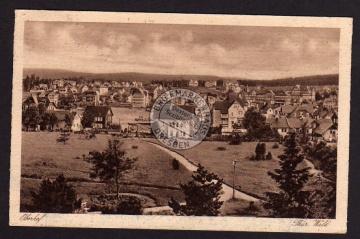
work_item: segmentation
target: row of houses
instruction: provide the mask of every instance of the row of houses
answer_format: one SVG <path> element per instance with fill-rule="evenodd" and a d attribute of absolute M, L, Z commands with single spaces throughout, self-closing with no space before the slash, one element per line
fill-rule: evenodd
<path fill-rule="evenodd" d="M 293 130 L 299 133 L 305 133 L 314 138 L 323 138 L 324 140 L 331 141 L 337 140 L 337 132 L 338 118 L 337 111 L 320 107 L 315 104 L 299 105 L 284 105 L 282 106 L 269 104 L 264 106 L 260 111 L 266 119 L 266 123 L 272 128 L 278 132 L 281 136 L 285 136 L 289 132 Z M 212 111 L 212 127 L 221 127 L 224 134 L 229 134 L 235 130 L 243 128 L 242 124 L 245 114 L 249 107 L 239 98 L 232 101 L 217 101 L 214 105 Z"/>

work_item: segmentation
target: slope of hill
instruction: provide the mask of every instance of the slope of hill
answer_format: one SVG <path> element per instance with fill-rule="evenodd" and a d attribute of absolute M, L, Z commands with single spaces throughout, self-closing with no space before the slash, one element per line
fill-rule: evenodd
<path fill-rule="evenodd" d="M 83 77 L 86 79 L 95 80 L 100 79 L 104 80 L 127 81 L 140 81 L 148 84 L 151 81 L 161 81 L 184 80 L 188 80 L 193 79 L 206 81 L 207 80 L 237 80 L 240 84 L 252 86 L 262 85 L 265 86 L 282 86 L 299 84 L 304 85 L 338 85 L 339 78 L 338 74 L 330 75 L 306 76 L 302 77 L 267 80 L 258 80 L 224 77 L 200 75 L 173 75 L 151 74 L 130 72 L 122 73 L 93 73 L 77 72 L 65 70 L 53 69 L 39 69 L 25 68 L 23 71 L 23 76 L 29 75 L 29 76 L 33 74 L 42 78 L 54 79 L 69 78 L 76 78 Z"/>

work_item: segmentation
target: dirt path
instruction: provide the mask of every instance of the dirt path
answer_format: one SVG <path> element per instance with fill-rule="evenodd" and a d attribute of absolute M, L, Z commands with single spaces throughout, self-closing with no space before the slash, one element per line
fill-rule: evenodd
<path fill-rule="evenodd" d="M 169 149 L 152 142 L 146 142 L 150 144 L 151 144 L 167 153 L 177 160 L 187 169 L 191 171 L 195 171 L 197 170 L 197 166 L 196 166 L 190 162 L 183 156 Z M 223 194 L 221 195 L 221 199 L 222 201 L 226 201 L 232 198 L 233 193 L 233 189 L 229 186 L 224 183 L 223 184 Z M 237 190 L 235 190 L 235 197 L 249 201 L 253 201 L 256 202 L 260 200 L 260 199 L 251 196 Z"/>

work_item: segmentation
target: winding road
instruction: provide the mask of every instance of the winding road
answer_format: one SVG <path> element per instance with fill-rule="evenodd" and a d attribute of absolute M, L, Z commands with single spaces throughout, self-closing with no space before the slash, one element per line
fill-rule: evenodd
<path fill-rule="evenodd" d="M 148 143 L 156 147 L 170 155 L 172 157 L 178 160 L 184 167 L 190 171 L 196 171 L 198 167 L 193 164 L 190 162 L 183 156 L 178 153 L 171 150 L 158 144 L 146 141 Z M 233 188 L 223 183 L 222 187 L 222 191 L 223 191 L 220 197 L 221 201 L 227 201 L 231 199 L 233 194 Z M 256 202 L 261 200 L 237 190 L 235 190 L 235 197 L 237 198 Z M 164 207 L 156 207 L 143 209 L 145 213 L 152 212 L 158 212 L 167 210 L 171 210 L 171 208 L 167 206 L 162 206 Z"/>

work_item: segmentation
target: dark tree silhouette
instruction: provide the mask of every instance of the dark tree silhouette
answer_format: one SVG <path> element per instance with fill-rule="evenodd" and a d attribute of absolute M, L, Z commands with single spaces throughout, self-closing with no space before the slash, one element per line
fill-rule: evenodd
<path fill-rule="evenodd" d="M 279 137 L 278 133 L 273 130 L 272 130 L 270 126 L 266 124 L 266 118 L 263 116 L 255 108 L 251 107 L 251 108 L 247 110 L 244 116 L 243 124 L 244 128 L 248 131 L 246 135 L 247 138 L 251 141 L 260 140 L 258 139 L 267 138 L 277 138 Z"/>
<path fill-rule="evenodd" d="M 143 209 L 141 201 L 138 197 L 133 196 L 129 196 L 126 198 L 122 198 L 114 203 L 113 204 L 109 204 L 101 208 L 100 209 L 103 214 L 115 214 L 136 215 L 141 215 L 143 211 Z"/>
<path fill-rule="evenodd" d="M 327 146 L 326 142 L 321 141 L 320 142 L 314 143 L 309 142 L 305 147 L 305 151 L 307 158 L 311 161 L 316 165 L 318 169 L 322 170 L 322 174 L 317 181 L 320 185 L 319 189 L 316 190 L 314 195 L 312 199 L 314 201 L 315 205 L 314 217 L 319 218 L 335 218 L 336 212 L 336 189 L 337 167 L 337 147 L 333 146 Z"/>
<path fill-rule="evenodd" d="M 266 148 L 266 147 L 265 143 L 258 143 L 255 150 L 255 155 L 256 153 L 255 159 L 258 160 L 265 160 Z"/>
<path fill-rule="evenodd" d="M 220 199 L 220 191 L 222 190 L 222 186 L 223 180 L 216 175 L 205 170 L 203 166 L 199 164 L 197 169 L 192 176 L 192 180 L 191 180 L 186 184 L 180 184 L 180 186 L 185 195 L 186 204 L 182 205 L 172 198 L 169 202 L 169 206 L 173 209 L 174 213 L 179 215 L 198 216 L 216 216 L 219 214 L 219 210 L 223 203 Z"/>
<path fill-rule="evenodd" d="M 115 181 L 117 197 L 119 197 L 119 190 L 120 182 L 121 178 L 133 168 L 135 162 L 136 162 L 137 158 L 130 159 L 125 157 L 126 152 L 120 148 L 123 143 L 116 139 L 112 140 L 110 139 L 108 142 L 108 146 L 106 150 L 102 152 L 94 151 L 90 152 L 91 157 L 90 161 L 93 165 L 92 171 L 90 174 L 90 178 L 98 178 L 102 181 L 107 182 Z"/>
<path fill-rule="evenodd" d="M 81 123 L 84 128 L 88 128 L 93 126 L 92 125 L 94 121 L 94 115 L 89 112 L 90 111 L 85 111 L 81 120 Z"/>
<path fill-rule="evenodd" d="M 54 125 L 58 122 L 58 118 L 57 117 L 53 112 L 50 116 L 49 121 L 50 126 L 51 124 L 51 130 L 55 129 L 54 128 Z"/>
<path fill-rule="evenodd" d="M 298 169 L 298 165 L 303 161 L 304 155 L 299 147 L 295 133 L 290 133 L 287 137 L 284 142 L 285 149 L 283 154 L 278 156 L 280 160 L 280 169 L 275 169 L 275 172 L 268 172 L 269 176 L 279 184 L 280 192 L 266 192 L 268 199 L 264 204 L 264 207 L 270 210 L 275 217 L 296 218 L 306 218 L 311 216 L 312 204 L 310 199 L 311 195 L 311 192 L 302 190 L 310 178 L 309 168 Z"/>
<path fill-rule="evenodd" d="M 50 213 L 71 213 L 81 206 L 81 199 L 77 199 L 77 195 L 75 189 L 70 185 L 68 185 L 67 181 L 61 173 L 54 181 L 47 179 L 43 180 L 41 184 L 38 192 L 31 191 L 32 200 L 35 212 Z"/>
<path fill-rule="evenodd" d="M 60 133 L 59 138 L 57 138 L 57 142 L 62 143 L 65 145 L 66 143 L 70 138 L 70 132 L 67 131 L 62 129 Z"/>
<path fill-rule="evenodd" d="M 72 124 L 74 117 L 72 114 L 69 113 L 65 115 L 65 125 L 70 128 L 72 125 Z"/>
<path fill-rule="evenodd" d="M 22 123 L 25 127 L 27 132 L 29 128 L 30 127 L 36 128 L 38 123 L 39 123 L 40 117 L 38 109 L 36 106 L 30 106 L 22 112 Z"/>

